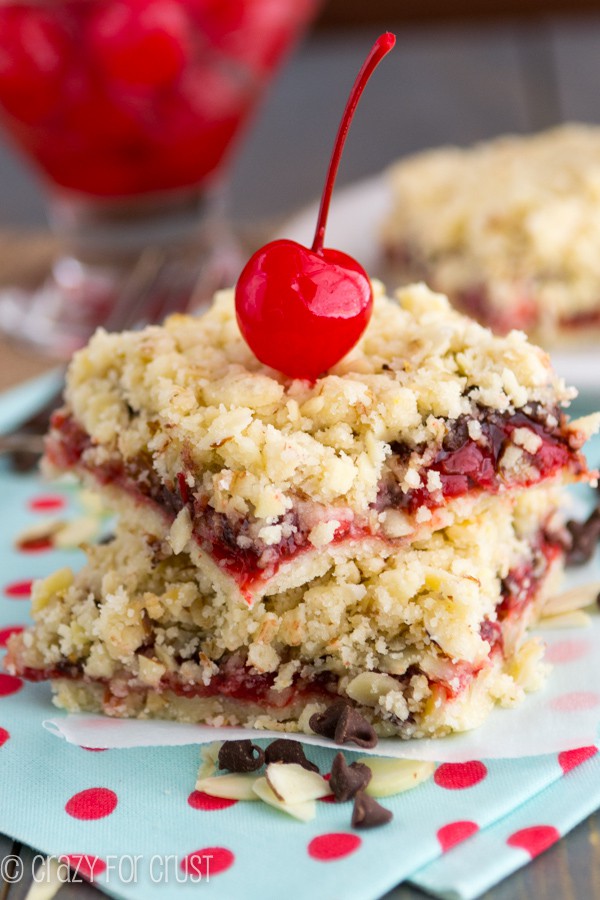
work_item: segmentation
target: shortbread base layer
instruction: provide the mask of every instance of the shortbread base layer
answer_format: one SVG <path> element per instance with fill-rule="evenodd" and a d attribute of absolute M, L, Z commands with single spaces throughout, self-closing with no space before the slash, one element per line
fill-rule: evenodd
<path fill-rule="evenodd" d="M 404 725 L 382 714 L 371 706 L 355 702 L 342 691 L 298 697 L 281 707 L 242 701 L 223 696 L 205 698 L 185 697 L 168 690 L 159 693 L 150 688 L 137 689 L 107 706 L 105 685 L 65 679 L 52 680 L 54 704 L 72 713 L 103 713 L 117 718 L 156 719 L 215 727 L 226 726 L 300 734 L 312 734 L 308 723 L 312 715 L 323 711 L 341 696 L 347 698 L 371 724 L 379 737 L 414 738 L 437 738 L 475 728 L 484 722 L 496 704 L 506 707 L 514 706 L 523 698 L 524 692 L 535 691 L 543 686 L 549 668 L 542 662 L 543 648 L 535 639 L 526 642 L 508 664 L 498 659 L 471 680 L 470 684 L 450 701 L 442 696 L 430 695 L 420 715 Z"/>
<path fill-rule="evenodd" d="M 478 726 L 496 702 L 508 706 L 542 684 L 541 646 L 524 638 L 525 629 L 538 615 L 561 567 L 562 549 L 555 519 L 553 492 L 540 490 L 496 501 L 478 515 L 452 525 L 386 559 L 373 555 L 340 562 L 310 583 L 257 601 L 252 607 L 219 593 L 186 553 L 174 554 L 169 544 L 150 530 L 121 524 L 112 543 L 88 549 L 88 565 L 75 577 L 65 569 L 34 585 L 32 596 L 35 627 L 10 639 L 7 661 L 8 670 L 31 680 L 53 680 L 58 704 L 70 710 L 93 710 L 119 717 L 157 718 L 306 732 L 310 716 L 342 695 L 363 711 L 380 735 L 437 736 Z"/>

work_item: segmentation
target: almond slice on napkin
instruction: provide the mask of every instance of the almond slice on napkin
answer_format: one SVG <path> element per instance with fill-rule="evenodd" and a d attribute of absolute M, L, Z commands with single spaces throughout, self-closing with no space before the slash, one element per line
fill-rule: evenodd
<path fill-rule="evenodd" d="M 299 820 L 304 822 L 312 820 L 316 815 L 316 804 L 314 799 L 311 799 L 291 804 L 285 802 L 278 798 L 268 783 L 266 777 L 260 777 L 255 782 L 253 789 L 257 797 L 267 804 Z"/>
<path fill-rule="evenodd" d="M 374 756 L 360 758 L 358 762 L 367 766 L 371 771 L 372 777 L 365 789 L 365 793 L 373 797 L 385 797 L 409 790 L 431 777 L 435 769 L 435 762 L 417 761 Z"/>
<path fill-rule="evenodd" d="M 196 783 L 196 789 L 212 796 L 225 799 L 254 801 L 258 798 L 252 789 L 257 777 L 252 773 L 248 774 L 236 773 L 228 773 L 228 774 L 199 779 Z"/>

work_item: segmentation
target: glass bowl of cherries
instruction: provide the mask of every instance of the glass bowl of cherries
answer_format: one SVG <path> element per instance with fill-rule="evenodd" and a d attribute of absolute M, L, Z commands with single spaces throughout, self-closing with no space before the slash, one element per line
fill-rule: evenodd
<path fill-rule="evenodd" d="M 6 133 L 37 170 L 45 186 L 51 225 L 65 246 L 47 282 L 34 292 L 13 288 L 0 292 L 0 328 L 66 356 L 81 344 L 98 324 L 130 325 L 132 296 L 144 298 L 139 311 L 146 321 L 170 309 L 182 309 L 205 299 L 221 284 L 234 281 L 239 269 L 222 213 L 222 190 L 232 153 L 269 80 L 317 8 L 318 0 L 0 0 L 0 121 Z"/>

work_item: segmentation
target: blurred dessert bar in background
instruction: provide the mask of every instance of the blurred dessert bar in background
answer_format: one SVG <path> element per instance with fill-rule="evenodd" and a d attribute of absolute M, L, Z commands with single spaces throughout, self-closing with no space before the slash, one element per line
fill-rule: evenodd
<path fill-rule="evenodd" d="M 522 329 L 545 347 L 588 343 L 600 337 L 600 127 L 571 124 L 533 135 L 505 136 L 468 148 L 440 147 L 401 160 L 387 172 L 393 204 L 380 234 L 383 247 L 397 283 L 425 280 L 432 288 L 445 292 L 457 307 L 502 335 L 513 328 Z"/>

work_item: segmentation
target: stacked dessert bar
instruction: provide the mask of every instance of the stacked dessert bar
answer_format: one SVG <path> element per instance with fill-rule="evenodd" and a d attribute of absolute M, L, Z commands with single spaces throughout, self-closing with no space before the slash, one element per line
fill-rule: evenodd
<path fill-rule="evenodd" d="M 545 346 L 596 341 L 600 335 L 600 269 L 598 249 L 600 242 L 600 130 L 597 126 L 567 125 L 534 135 L 502 137 L 467 148 L 444 147 L 414 155 L 396 164 L 388 174 L 392 208 L 384 225 L 382 239 L 396 279 L 409 282 L 420 278 L 444 293 L 459 308 L 500 333 L 519 327 Z"/>
<path fill-rule="evenodd" d="M 495 703 L 512 704 L 543 682 L 542 648 L 524 632 L 538 614 L 561 567 L 565 545 L 557 494 L 564 483 L 593 478 L 580 451 L 592 422 L 568 423 L 562 410 L 573 395 L 553 373 L 547 356 L 517 331 L 500 338 L 452 309 L 444 297 L 416 284 L 391 301 L 377 284 L 373 316 L 359 344 L 336 366 L 316 381 L 292 380 L 259 363 L 239 334 L 231 292 L 222 292 L 202 318 L 173 316 L 164 326 L 120 334 L 98 333 L 70 364 L 65 407 L 55 414 L 44 461 L 49 474 L 73 473 L 102 494 L 119 516 L 112 540 L 87 549 L 88 563 L 77 576 L 65 569 L 36 584 L 32 596 L 34 627 L 10 639 L 8 669 L 32 680 L 51 679 L 59 706 L 125 716 L 308 731 L 310 718 L 342 697 L 357 708 L 382 736 L 437 736 L 479 725 Z"/>

